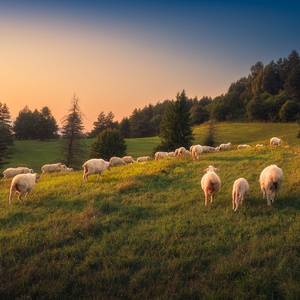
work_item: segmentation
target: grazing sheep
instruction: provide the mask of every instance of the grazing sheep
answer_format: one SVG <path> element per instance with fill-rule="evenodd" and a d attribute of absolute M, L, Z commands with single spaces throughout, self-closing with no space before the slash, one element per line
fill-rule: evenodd
<path fill-rule="evenodd" d="M 167 153 L 167 157 L 175 157 L 175 152 L 173 151 L 174 152 L 169 152 Z"/>
<path fill-rule="evenodd" d="M 248 148 L 252 148 L 251 147 L 250 145 L 243 144 L 245 145 L 238 145 L 237 148 L 239 150 Z"/>
<path fill-rule="evenodd" d="M 175 157 L 180 156 L 182 151 L 187 149 L 184 148 L 186 147 L 181 147 L 175 150 Z"/>
<path fill-rule="evenodd" d="M 263 198 L 267 197 L 267 205 L 270 206 L 272 201 L 273 202 L 274 202 L 281 188 L 283 181 L 283 170 L 275 165 L 271 165 L 267 167 L 261 172 L 259 181 L 263 194 Z"/>
<path fill-rule="evenodd" d="M 155 155 L 155 161 L 158 161 L 156 160 L 161 159 L 167 157 L 168 153 L 166 152 L 156 152 Z"/>
<path fill-rule="evenodd" d="M 207 202 L 208 194 L 211 194 L 211 203 L 213 203 L 213 200 L 215 195 L 219 190 L 221 186 L 221 181 L 217 174 L 214 172 L 219 170 L 210 165 L 205 171 L 208 172 L 202 177 L 201 182 L 201 186 L 205 194 L 205 205 L 207 205 Z"/>
<path fill-rule="evenodd" d="M 225 144 L 222 144 L 217 148 L 221 151 L 228 151 L 229 150 L 231 145 L 232 145 L 230 141 L 229 143 Z"/>
<path fill-rule="evenodd" d="M 19 194 L 18 198 L 21 203 L 23 202 L 22 197 L 23 194 L 26 194 L 25 197 L 27 200 L 29 194 L 40 177 L 37 173 L 31 174 L 32 173 L 29 173 L 25 174 L 19 174 L 14 177 L 11 184 L 10 190 L 9 201 L 9 205 L 11 205 L 13 196 L 14 196 L 15 192 L 18 192 Z"/>
<path fill-rule="evenodd" d="M 98 174 L 97 179 L 96 178 L 97 182 L 100 176 L 100 178 L 102 177 L 102 173 L 107 169 L 109 171 L 111 170 L 111 166 L 109 162 L 107 162 L 102 159 L 91 159 L 89 160 L 83 164 L 84 172 L 83 178 L 86 183 L 88 180 L 88 176 L 94 174 Z"/>
<path fill-rule="evenodd" d="M 61 168 L 61 172 L 71 172 L 75 170 L 72 168 L 67 167 L 66 165 L 62 165 Z"/>
<path fill-rule="evenodd" d="M 233 201 L 233 210 L 236 212 L 240 203 L 242 204 L 246 195 L 248 197 L 249 185 L 246 179 L 242 178 L 240 178 L 236 180 L 233 185 L 232 197 Z"/>
<path fill-rule="evenodd" d="M 112 157 L 109 162 L 111 167 L 113 167 L 121 165 L 126 165 L 126 163 L 119 157 Z"/>
<path fill-rule="evenodd" d="M 179 156 L 182 156 L 191 155 L 189 150 L 183 149 L 179 152 Z"/>
<path fill-rule="evenodd" d="M 272 137 L 270 140 L 270 146 L 273 147 L 271 146 L 276 146 L 282 143 L 281 139 L 280 139 L 276 137 Z"/>
<path fill-rule="evenodd" d="M 58 164 L 49 164 L 45 165 L 41 168 L 42 172 L 42 174 L 46 173 L 59 172 L 62 170 L 62 166 L 61 163 L 56 163 Z"/>
<path fill-rule="evenodd" d="M 146 157 L 139 157 L 137 160 L 137 162 L 145 162 L 151 159 L 150 158 L 149 156 Z"/>
<path fill-rule="evenodd" d="M 127 164 L 137 163 L 136 162 L 136 160 L 135 162 L 131 156 L 125 156 L 121 158 L 123 159 L 122 160 Z"/>
<path fill-rule="evenodd" d="M 199 157 L 202 153 L 203 152 L 202 147 L 201 145 L 195 145 L 192 150 L 192 154 L 193 160 L 195 160 L 199 158 Z"/>
<path fill-rule="evenodd" d="M 19 170 L 23 170 L 24 175 L 25 173 L 29 173 L 33 174 L 34 173 L 33 169 L 30 169 L 26 167 L 18 167 Z"/>
<path fill-rule="evenodd" d="M 192 153 L 193 147 L 196 145 L 192 145 L 190 148 L 190 153 L 192 156 Z"/>
<path fill-rule="evenodd" d="M 10 178 L 16 176 L 16 175 L 24 173 L 24 170 L 23 169 L 15 168 L 8 168 L 3 172 L 4 176 L 2 179 Z"/>
<path fill-rule="evenodd" d="M 256 146 L 256 148 L 263 147 L 265 146 L 262 144 L 256 144 L 255 148 Z"/>

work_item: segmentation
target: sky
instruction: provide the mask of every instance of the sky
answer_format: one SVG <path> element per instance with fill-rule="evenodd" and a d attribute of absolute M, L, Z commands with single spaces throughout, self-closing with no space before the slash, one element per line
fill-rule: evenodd
<path fill-rule="evenodd" d="M 86 131 L 91 131 L 99 114 L 103 111 L 107 115 L 111 110 L 119 122 L 125 117 L 129 117 L 135 109 L 177 98 L 176 94 L 184 90 L 189 98 L 208 96 L 214 98 L 227 92 L 231 83 L 249 75 L 251 66 L 260 60 L 265 65 L 280 58 L 288 57 L 292 50 L 300 51 L 300 1 L 280 1 L 272 0 L 248 1 L 144 0 L 76 1 L 64 0 L 54 1 L 0 0 L 0 102 L 7 104 L 12 118 L 16 118 L 21 110 L 27 105 L 32 111 L 48 106 L 60 127 L 61 120 L 68 112 L 74 94 L 79 100 L 79 105 L 85 116 L 84 123 Z"/>

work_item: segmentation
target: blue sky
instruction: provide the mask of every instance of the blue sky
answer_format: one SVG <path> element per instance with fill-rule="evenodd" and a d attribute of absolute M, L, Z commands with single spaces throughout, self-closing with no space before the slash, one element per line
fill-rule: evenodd
<path fill-rule="evenodd" d="M 300 3 L 296 1 L 97 1 L 28 1 L 0 1 L 0 37 L 2 41 L 0 52 L 0 79 L 3 84 L 0 90 L 0 101 L 7 104 L 14 118 L 26 104 L 33 110 L 48 105 L 58 122 L 64 116 L 74 93 L 80 98 L 82 110 L 88 118 L 85 122 L 86 129 L 90 130 L 99 113 L 112 111 L 118 120 L 130 115 L 135 108 L 142 108 L 148 104 L 175 98 L 176 94 L 184 88 L 189 97 L 216 96 L 226 92 L 231 83 L 250 73 L 250 67 L 260 60 L 266 65 L 272 60 L 287 57 L 293 49 L 300 53 Z"/>

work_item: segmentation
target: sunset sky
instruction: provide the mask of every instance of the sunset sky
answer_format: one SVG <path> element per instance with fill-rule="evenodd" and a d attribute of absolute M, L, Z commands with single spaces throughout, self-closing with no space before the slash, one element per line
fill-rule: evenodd
<path fill-rule="evenodd" d="M 250 73 L 250 67 L 260 60 L 265 65 L 280 58 L 288 57 L 292 50 L 300 51 L 300 1 L 181 1 L 177 0 L 131 1 L 112 0 L 108 1 L 13 1 L 0 1 L 0 103 L 6 103 L 14 119 L 27 104 L 32 111 L 48 105 L 59 125 L 62 117 L 66 115 L 74 92 L 79 99 L 81 109 L 86 117 L 84 121 L 86 130 L 90 131 L 100 112 L 113 112 L 116 120 L 121 121 L 123 117 L 129 117 L 134 109 L 173 98 L 184 89 L 189 98 L 208 96 L 213 98 L 227 92 L 231 83 Z"/>

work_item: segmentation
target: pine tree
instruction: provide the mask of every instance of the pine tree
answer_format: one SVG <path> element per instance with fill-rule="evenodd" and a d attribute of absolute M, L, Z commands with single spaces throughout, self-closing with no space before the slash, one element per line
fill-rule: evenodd
<path fill-rule="evenodd" d="M 86 148 L 82 141 L 83 137 L 84 137 L 83 132 L 84 127 L 83 124 L 83 118 L 84 116 L 79 106 L 79 100 L 74 93 L 74 96 L 71 101 L 71 105 L 69 109 L 69 114 L 63 117 L 62 122 L 63 126 L 62 133 L 62 139 L 61 148 L 64 158 L 64 162 L 68 167 L 72 166 L 74 167 L 78 166 L 82 161 L 82 157 L 86 157 Z"/>
<path fill-rule="evenodd" d="M 172 101 L 169 106 L 163 117 L 160 132 L 161 144 L 158 148 L 166 151 L 170 151 L 182 146 L 186 148 L 190 147 L 194 138 L 194 136 L 192 132 L 191 117 L 188 100 L 184 90 L 183 90 L 181 94 L 178 93 L 176 97 L 176 101 Z"/>

